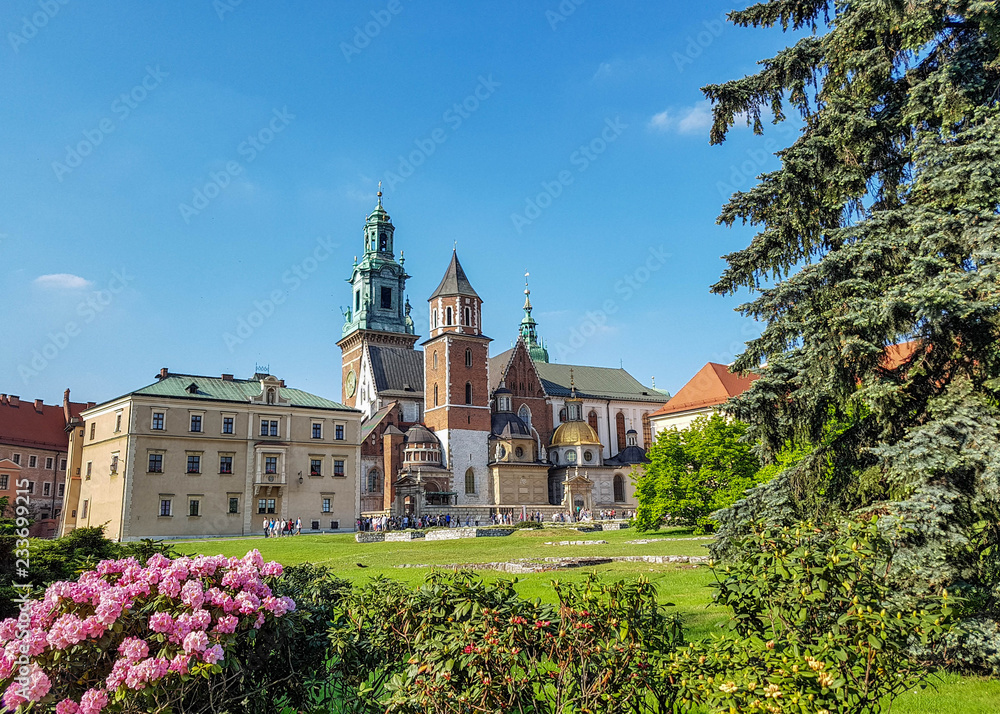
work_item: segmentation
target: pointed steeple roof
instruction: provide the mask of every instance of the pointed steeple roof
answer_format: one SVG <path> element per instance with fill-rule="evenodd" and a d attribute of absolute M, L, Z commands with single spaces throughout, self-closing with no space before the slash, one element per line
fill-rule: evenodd
<path fill-rule="evenodd" d="M 445 274 L 436 290 L 431 294 L 430 299 L 434 299 L 441 296 L 449 296 L 460 295 L 471 296 L 479 299 L 478 295 L 472 287 L 457 257 L 457 251 L 453 251 L 453 255 Z"/>
<path fill-rule="evenodd" d="M 536 362 L 548 363 L 549 357 L 547 350 L 539 340 L 537 333 L 537 323 L 532 316 L 532 306 L 530 300 L 530 289 L 528 285 L 529 272 L 525 272 L 525 290 L 524 316 L 520 324 L 519 333 L 525 342 L 532 360 Z"/>

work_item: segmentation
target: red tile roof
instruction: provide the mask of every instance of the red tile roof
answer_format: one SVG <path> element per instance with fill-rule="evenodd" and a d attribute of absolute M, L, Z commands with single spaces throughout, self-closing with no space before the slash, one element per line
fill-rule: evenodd
<path fill-rule="evenodd" d="M 26 401 L 4 395 L 0 401 L 0 443 L 13 446 L 23 446 L 54 450 L 65 450 L 68 445 L 68 436 L 65 430 L 66 422 L 64 407 L 43 404 L 39 402 Z M 77 417 L 89 405 L 69 402 L 70 415 Z"/>
<path fill-rule="evenodd" d="M 660 409 L 652 413 L 651 417 L 659 416 L 720 405 L 746 391 L 759 376 L 754 374 L 743 375 L 731 373 L 726 365 L 709 362 Z"/>

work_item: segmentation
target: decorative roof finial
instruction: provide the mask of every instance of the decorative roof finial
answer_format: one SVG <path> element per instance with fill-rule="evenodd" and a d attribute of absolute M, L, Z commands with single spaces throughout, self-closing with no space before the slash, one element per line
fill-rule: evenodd
<path fill-rule="evenodd" d="M 576 392 L 574 375 L 574 371 L 571 367 L 570 371 L 571 385 L 571 397 L 575 399 L 576 397 Z"/>
<path fill-rule="evenodd" d="M 453 252 L 457 252 L 457 240 L 455 240 L 453 244 Z"/>
<path fill-rule="evenodd" d="M 378 190 L 377 194 L 378 202 L 378 207 L 382 207 L 382 181 L 380 180 L 378 184 Z"/>

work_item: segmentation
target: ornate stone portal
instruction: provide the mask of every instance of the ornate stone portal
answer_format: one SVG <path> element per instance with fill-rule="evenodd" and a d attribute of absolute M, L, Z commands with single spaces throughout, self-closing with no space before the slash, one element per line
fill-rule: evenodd
<path fill-rule="evenodd" d="M 563 481 L 563 500 L 562 505 L 576 517 L 583 511 L 593 511 L 592 493 L 594 482 L 587 477 L 586 472 L 581 476 L 577 467 L 572 476 Z"/>

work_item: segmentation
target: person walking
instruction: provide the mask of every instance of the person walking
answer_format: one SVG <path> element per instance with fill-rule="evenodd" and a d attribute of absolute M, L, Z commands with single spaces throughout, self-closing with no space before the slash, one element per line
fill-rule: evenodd
<path fill-rule="evenodd" d="M 266 517 L 263 522 L 263 530 L 264 536 L 265 538 L 269 537 L 269 521 Z"/>
<path fill-rule="evenodd" d="M 295 535 L 301 535 L 301 518 L 296 518 L 295 525 Z"/>

